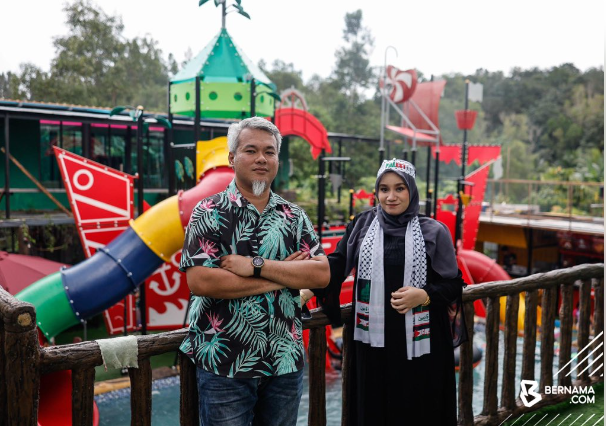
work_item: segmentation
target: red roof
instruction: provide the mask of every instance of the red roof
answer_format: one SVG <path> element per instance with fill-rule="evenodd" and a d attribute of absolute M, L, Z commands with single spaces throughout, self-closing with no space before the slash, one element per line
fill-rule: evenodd
<path fill-rule="evenodd" d="M 8 253 L 4 251 L 0 251 L 0 285 L 10 293 L 14 295 L 40 279 L 59 271 L 64 264 L 39 257 Z"/>

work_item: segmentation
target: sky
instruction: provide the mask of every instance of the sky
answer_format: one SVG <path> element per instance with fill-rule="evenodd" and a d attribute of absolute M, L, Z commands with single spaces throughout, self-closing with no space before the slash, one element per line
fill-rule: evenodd
<path fill-rule="evenodd" d="M 251 21 L 235 13 L 227 15 L 227 29 L 234 40 L 255 64 L 262 59 L 271 64 L 276 58 L 294 64 L 295 69 L 301 71 L 305 82 L 315 73 L 324 78 L 329 76 L 335 65 L 335 51 L 345 44 L 342 38 L 345 14 L 359 9 L 363 10 L 363 23 L 375 38 L 370 65 L 381 67 L 386 63 L 402 69 L 415 68 L 426 76 L 455 73 L 472 74 L 479 68 L 508 74 L 513 67 L 546 69 L 570 62 L 582 71 L 592 67 L 604 67 L 605 9 L 603 0 L 578 0 L 573 2 L 558 0 L 435 0 L 431 1 L 389 0 L 242 0 L 242 5 L 251 17 Z M 197 0 L 97 0 L 93 2 L 109 15 L 119 15 L 123 18 L 125 38 L 148 36 L 156 40 L 165 57 L 171 52 L 180 64 L 190 48 L 195 57 L 219 30 L 221 25 L 220 9 L 211 0 L 200 8 Z M 33 63 L 47 72 L 55 53 L 52 38 L 68 34 L 65 22 L 64 1 L 56 0 L 3 1 L 0 31 L 0 72 L 18 72 L 20 63 Z"/>

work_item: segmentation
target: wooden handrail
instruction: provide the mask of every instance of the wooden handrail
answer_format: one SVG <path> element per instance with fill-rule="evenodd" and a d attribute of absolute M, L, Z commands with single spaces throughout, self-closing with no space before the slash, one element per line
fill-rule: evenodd
<path fill-rule="evenodd" d="M 597 263 L 595 264 L 589 264 L 579 265 L 569 268 L 551 271 L 544 273 L 539 273 L 525 277 L 504 281 L 496 281 L 469 286 L 463 290 L 463 301 L 472 301 L 487 297 L 502 296 L 546 288 L 580 280 L 600 277 L 601 272 L 603 275 L 604 263 Z"/>
<path fill-rule="evenodd" d="M 566 395 L 542 395 L 542 401 L 531 407 L 525 407 L 516 396 L 515 385 L 519 295 L 525 291 L 525 317 L 521 375 L 524 379 L 535 380 L 538 372 L 541 386 L 556 384 L 553 379 L 554 323 L 558 312 L 561 324 L 559 369 L 563 369 L 557 385 L 585 385 L 601 380 L 602 368 L 593 372 L 589 370 L 581 373 L 581 369 L 588 361 L 577 364 L 579 376 L 574 382 L 566 373 L 572 368 L 565 365 L 571 353 L 573 320 L 572 315 L 572 293 L 575 282 L 580 282 L 580 297 L 577 344 L 581 348 L 589 343 L 590 336 L 601 336 L 596 344 L 603 340 L 603 284 L 604 264 L 590 264 L 516 279 L 469 286 L 462 292 L 469 340 L 461 345 L 459 379 L 459 425 L 479 425 L 498 424 L 508 417 L 515 416 L 566 400 Z M 62 370 L 72 370 L 72 417 L 74 426 L 92 424 L 94 389 L 94 367 L 103 363 L 98 343 L 92 341 L 60 346 L 42 347 L 38 345 L 34 306 L 17 300 L 0 288 L 0 426 L 28 424 L 35 425 L 37 421 L 38 391 L 41 375 Z M 139 369 L 130 368 L 132 425 L 151 426 L 151 372 L 150 357 L 177 350 L 187 333 L 186 328 L 175 331 L 136 337 L 139 351 Z M 309 425 L 316 426 L 326 425 L 325 371 L 326 340 L 324 327 L 330 322 L 320 310 L 314 309 L 310 320 L 303 320 L 303 329 L 310 329 L 309 361 L 310 365 L 310 398 Z M 485 376 L 482 414 L 474 416 L 470 396 L 473 391 L 473 300 L 488 298 L 486 326 Z M 180 424 L 190 426 L 198 424 L 196 368 L 186 356 L 179 356 L 181 383 Z M 344 320 L 342 376 L 343 384 L 342 425 L 350 424 L 349 407 L 352 402 L 347 392 L 351 369 L 352 331 L 347 325 L 351 315 L 352 305 L 342 305 L 341 314 Z M 535 354 L 537 335 L 537 307 L 540 295 L 541 301 L 541 370 L 535 373 Z M 503 359 L 498 360 L 500 303 L 505 303 L 505 331 Z M 499 365 L 503 366 L 501 397 L 499 402 L 496 375 Z M 593 331 L 591 327 L 591 286 L 594 290 Z M 561 295 L 560 309 L 557 313 L 558 291 Z"/>

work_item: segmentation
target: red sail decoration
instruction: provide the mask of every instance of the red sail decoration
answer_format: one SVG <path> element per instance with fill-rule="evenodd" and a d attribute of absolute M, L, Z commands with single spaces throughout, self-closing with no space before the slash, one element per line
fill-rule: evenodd
<path fill-rule="evenodd" d="M 479 218 L 481 211 L 481 205 L 484 197 L 489 169 L 491 163 L 488 163 L 466 176 L 465 180 L 473 185 L 465 185 L 465 194 L 470 195 L 471 199 L 469 203 L 464 209 L 464 217 L 462 233 L 463 249 L 474 250 L 479 226 Z"/>
<path fill-rule="evenodd" d="M 446 84 L 445 80 L 431 81 L 418 84 L 417 89 L 411 98 L 432 123 L 439 129 L 439 107 L 442 95 Z M 431 126 L 427 121 L 415 108 L 409 107 L 408 116 L 413 125 L 418 129 L 423 130 L 432 130 Z M 440 145 L 443 144 L 440 137 Z"/>
<path fill-rule="evenodd" d="M 501 146 L 469 146 L 468 151 L 469 155 L 467 160 L 468 166 L 477 160 L 483 165 L 466 176 L 464 181 L 472 183 L 465 186 L 465 194 L 470 196 L 470 202 L 464 209 L 462 241 L 464 249 L 474 250 L 479 224 L 479 218 L 484 197 L 489 169 L 491 164 L 499 157 Z M 437 219 L 447 225 L 454 240 L 456 219 L 455 221 L 458 200 L 450 194 L 447 198 L 437 200 Z M 461 147 L 456 145 L 442 146 L 439 159 L 448 162 L 453 160 L 461 166 Z"/>
<path fill-rule="evenodd" d="M 410 145 L 416 142 L 416 146 L 435 146 L 438 141 L 435 130 L 432 125 L 439 130 L 439 106 L 441 98 L 446 82 L 445 80 L 425 82 L 416 85 L 416 89 L 409 100 L 403 104 L 403 110 L 414 129 L 403 119 L 401 127 L 388 125 L 387 128 L 406 137 Z M 443 143 L 440 135 L 439 139 L 440 145 Z M 418 107 L 421 112 L 416 109 Z"/>
<path fill-rule="evenodd" d="M 67 194 L 85 253 L 86 257 L 90 257 L 99 248 L 104 246 L 129 227 L 128 221 L 133 218 L 134 198 L 133 182 L 135 177 L 90 160 L 57 147 L 53 147 L 66 189 Z"/>
<path fill-rule="evenodd" d="M 134 216 L 134 176 L 119 171 L 57 147 L 53 147 L 79 234 L 86 258 L 91 257 L 97 249 L 105 246 L 129 227 L 129 222 Z M 124 329 L 124 301 L 127 306 L 126 312 L 127 330 L 132 331 L 136 330 L 135 317 L 135 299 L 133 295 L 128 295 L 125 299 L 104 312 L 105 323 L 109 334 L 121 333 Z"/>
<path fill-rule="evenodd" d="M 385 86 L 389 92 L 389 96 L 392 101 L 397 104 L 405 102 L 414 94 L 417 86 L 417 75 L 416 70 L 412 69 L 403 71 L 391 65 L 386 68 L 386 77 L 385 75 L 386 82 L 381 78 L 379 82 L 380 87 L 382 90 Z"/>
<path fill-rule="evenodd" d="M 483 145 L 473 145 L 468 147 L 467 152 L 467 165 L 470 165 L 477 161 L 482 165 L 490 161 L 495 160 L 500 156 L 501 146 Z M 445 145 L 440 147 L 440 160 L 446 163 L 450 163 L 451 161 L 455 161 L 457 165 L 461 166 L 461 145 Z M 432 155 L 434 159 L 436 155 L 436 148 L 432 146 Z"/>

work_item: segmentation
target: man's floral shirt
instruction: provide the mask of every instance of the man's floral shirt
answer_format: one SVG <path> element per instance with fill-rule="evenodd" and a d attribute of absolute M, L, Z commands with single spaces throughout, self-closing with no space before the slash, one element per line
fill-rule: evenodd
<path fill-rule="evenodd" d="M 300 299 L 298 290 L 283 289 L 258 295 L 234 299 L 221 299 L 193 296 L 189 316 L 189 332 L 180 349 L 204 370 L 226 377 L 249 378 L 288 374 L 302 369 L 304 364 Z M 268 204 L 262 214 L 241 195 L 233 180 L 226 190 L 203 200 L 194 208 L 186 232 L 180 267 L 183 272 L 191 266 L 219 267 L 221 255 L 236 254 L 251 257 L 258 255 L 270 260 L 282 260 L 297 250 L 309 252 L 311 256 L 324 255 L 310 220 L 302 209 L 271 192 Z"/>

